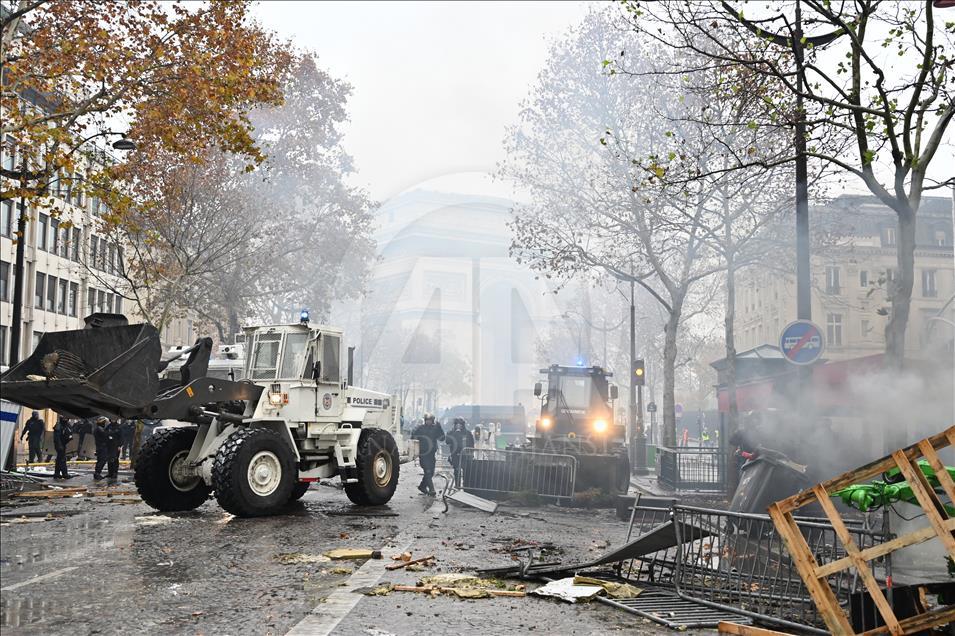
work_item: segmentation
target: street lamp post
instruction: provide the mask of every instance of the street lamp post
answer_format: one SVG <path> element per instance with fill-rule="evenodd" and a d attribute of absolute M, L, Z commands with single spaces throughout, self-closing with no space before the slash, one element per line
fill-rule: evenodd
<path fill-rule="evenodd" d="M 646 475 L 648 471 L 646 464 L 646 441 L 643 429 L 643 403 L 642 386 L 638 386 L 634 370 L 636 363 L 635 324 L 635 283 L 631 277 L 630 284 L 630 304 L 629 308 L 630 328 L 630 366 L 629 407 L 631 438 L 630 452 L 631 458 L 631 465 L 635 474 Z"/>
<path fill-rule="evenodd" d="M 26 209 L 26 177 L 27 167 L 26 156 L 24 152 L 21 161 L 20 196 L 19 212 L 17 224 L 17 241 L 14 272 L 14 285 L 12 303 L 12 317 L 9 359 L 8 367 L 12 367 L 19 362 L 19 357 L 22 335 L 21 336 L 24 277 L 26 235 L 28 216 Z"/>

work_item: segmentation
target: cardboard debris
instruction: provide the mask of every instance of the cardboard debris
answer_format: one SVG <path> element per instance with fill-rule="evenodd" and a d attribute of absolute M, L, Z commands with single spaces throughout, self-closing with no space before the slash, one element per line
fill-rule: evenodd
<path fill-rule="evenodd" d="M 602 587 L 608 596 L 615 599 L 625 599 L 636 598 L 643 590 L 629 584 L 603 580 L 594 578 L 576 575 L 574 578 L 574 585 L 578 586 L 583 585 L 594 586 L 594 585 Z"/>
<path fill-rule="evenodd" d="M 597 585 L 574 585 L 574 576 L 562 579 L 552 581 L 528 593 L 538 596 L 555 598 L 572 603 L 576 603 L 582 601 L 589 601 L 599 594 L 604 592 L 604 587 Z"/>
<path fill-rule="evenodd" d="M 407 562 L 412 560 L 412 552 L 402 552 L 404 553 L 397 554 L 392 556 L 391 559 L 397 561 L 403 561 Z"/>
<path fill-rule="evenodd" d="M 361 589 L 361 593 L 368 596 L 387 596 L 393 591 L 394 587 L 391 583 L 382 583 L 373 587 Z"/>
<path fill-rule="evenodd" d="M 307 564 L 314 563 L 324 563 L 331 560 L 328 556 L 307 554 L 299 552 L 283 553 L 274 555 L 273 558 L 283 565 Z"/>
<path fill-rule="evenodd" d="M 382 559 L 381 551 L 361 548 L 339 548 L 325 552 L 324 555 L 332 560 L 339 560 L 356 559 L 356 560 L 373 558 L 376 559 Z"/>

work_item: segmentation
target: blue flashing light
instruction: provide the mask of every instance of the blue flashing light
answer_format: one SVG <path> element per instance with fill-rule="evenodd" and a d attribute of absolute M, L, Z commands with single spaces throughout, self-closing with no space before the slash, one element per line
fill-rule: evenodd
<path fill-rule="evenodd" d="M 583 367 L 584 365 L 584 361 L 582 358 L 578 358 L 576 362 L 577 366 L 579 367 Z"/>
<path fill-rule="evenodd" d="M 300 313 L 300 322 L 303 324 L 308 324 L 309 320 L 309 310 L 307 309 L 302 309 Z"/>

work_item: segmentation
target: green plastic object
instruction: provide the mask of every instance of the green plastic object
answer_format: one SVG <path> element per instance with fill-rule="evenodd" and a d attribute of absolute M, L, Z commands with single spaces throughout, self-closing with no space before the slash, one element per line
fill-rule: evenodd
<path fill-rule="evenodd" d="M 833 497 L 840 497 L 844 504 L 864 512 L 877 509 L 900 501 L 919 506 L 918 501 L 908 483 L 904 480 L 898 481 L 901 475 L 900 470 L 896 467 L 884 474 L 886 481 L 875 480 L 868 484 L 856 484 L 832 493 Z M 928 482 L 938 493 L 940 485 L 934 470 L 926 460 L 920 460 L 917 464 Z M 948 504 L 943 504 L 948 516 L 955 516 L 955 506 Z M 955 467 L 945 466 L 946 471 L 955 479 Z"/>

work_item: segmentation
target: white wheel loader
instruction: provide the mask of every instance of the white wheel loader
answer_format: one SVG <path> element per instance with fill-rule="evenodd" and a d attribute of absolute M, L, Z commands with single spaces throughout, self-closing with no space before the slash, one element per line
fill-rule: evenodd
<path fill-rule="evenodd" d="M 88 329 L 45 334 L 32 355 L 0 377 L 4 398 L 32 408 L 50 408 L 67 417 L 96 416 L 176 420 L 179 424 L 157 429 L 139 451 L 134 480 L 144 502 L 161 511 L 179 511 L 197 508 L 212 494 L 227 512 L 246 517 L 272 514 L 303 495 L 311 482 L 338 476 L 349 499 L 360 506 L 387 504 L 395 492 L 402 462 L 414 457 L 414 445 L 401 443 L 398 401 L 392 396 L 354 387 L 341 373 L 341 329 L 306 324 L 246 328 L 245 379 L 236 382 L 206 375 L 212 342 L 204 337 L 188 350 L 189 358 L 179 369 L 179 380 L 159 380 L 163 369 L 158 332 L 150 325 L 126 325 L 122 316 L 94 315 L 87 319 Z"/>

